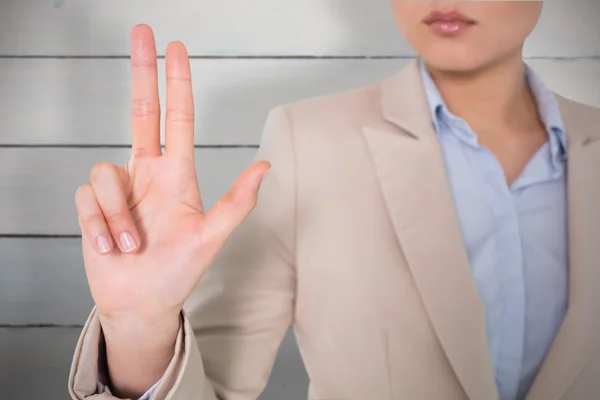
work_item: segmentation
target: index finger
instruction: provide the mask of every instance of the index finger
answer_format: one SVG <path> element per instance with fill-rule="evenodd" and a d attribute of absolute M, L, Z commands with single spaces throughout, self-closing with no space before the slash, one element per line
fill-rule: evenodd
<path fill-rule="evenodd" d="M 132 130 L 132 158 L 147 156 L 157 156 L 162 154 L 160 143 L 160 108 L 158 88 L 157 57 L 154 35 L 150 27 L 146 25 L 137 25 L 132 29 L 131 36 L 132 95 L 131 102 Z"/>

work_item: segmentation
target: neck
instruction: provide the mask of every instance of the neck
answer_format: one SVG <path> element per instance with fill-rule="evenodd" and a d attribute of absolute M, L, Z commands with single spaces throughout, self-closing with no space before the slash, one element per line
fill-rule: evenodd
<path fill-rule="evenodd" d="M 485 131 L 498 129 L 516 131 L 535 129 L 539 124 L 536 101 L 527 84 L 525 67 L 520 53 L 499 63 L 475 71 L 463 72 L 450 72 L 427 67 L 449 111 L 468 122 L 473 129 Z"/>

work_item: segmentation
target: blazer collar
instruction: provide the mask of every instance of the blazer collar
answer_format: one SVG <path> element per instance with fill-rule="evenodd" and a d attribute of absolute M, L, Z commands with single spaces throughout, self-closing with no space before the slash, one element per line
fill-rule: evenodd
<path fill-rule="evenodd" d="M 391 123 L 405 132 L 417 138 L 429 136 L 433 133 L 432 129 L 433 123 L 430 116 L 430 112 L 421 78 L 418 64 L 418 60 L 414 60 L 406 67 L 399 72 L 383 81 L 381 85 L 381 99 L 382 113 L 385 120 Z"/>
<path fill-rule="evenodd" d="M 600 111 L 556 95 L 566 128 L 568 148 L 568 181 L 569 279 L 569 307 L 565 319 L 530 391 L 528 399 L 541 400 L 550 400 L 561 399 L 584 369 L 594 351 L 600 344 L 600 315 L 598 308 L 600 301 L 600 248 L 597 243 L 600 236 L 600 180 L 598 174 L 600 165 Z"/>
<path fill-rule="evenodd" d="M 371 154 L 375 170 L 380 182 L 383 198 L 400 246 L 408 264 L 426 311 L 445 354 L 468 398 L 495 400 L 498 396 L 485 331 L 485 311 L 472 275 L 455 210 L 450 188 L 447 180 L 442 153 L 430 115 L 424 89 L 422 85 L 416 60 L 402 71 L 386 80 L 381 86 L 381 104 L 384 123 L 374 123 L 364 128 L 364 136 Z"/>

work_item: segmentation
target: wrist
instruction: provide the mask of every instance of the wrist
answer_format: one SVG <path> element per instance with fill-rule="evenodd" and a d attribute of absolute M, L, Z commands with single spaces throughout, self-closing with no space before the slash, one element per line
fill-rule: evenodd
<path fill-rule="evenodd" d="M 168 314 L 159 318 L 143 316 L 137 313 L 113 315 L 109 317 L 99 312 L 99 320 L 103 329 L 108 372 L 110 377 L 111 389 L 116 396 L 126 398 L 139 398 L 144 392 L 161 378 L 173 357 L 178 334 L 181 324 L 181 318 L 180 313 Z"/>
<path fill-rule="evenodd" d="M 172 348 L 181 324 L 181 318 L 180 313 L 172 313 L 161 316 L 155 316 L 149 317 L 134 313 L 123 314 L 107 316 L 101 313 L 98 316 L 107 345 L 111 347 L 124 347 L 143 348 L 147 350 L 157 350 L 163 347 L 167 347 Z"/>

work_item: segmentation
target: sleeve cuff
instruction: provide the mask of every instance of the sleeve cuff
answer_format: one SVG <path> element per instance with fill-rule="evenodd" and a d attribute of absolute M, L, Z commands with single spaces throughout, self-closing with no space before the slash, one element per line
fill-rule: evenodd
<path fill-rule="evenodd" d="M 159 383 L 160 382 L 157 382 L 145 393 L 137 400 L 150 400 L 152 395 Z M 112 394 L 109 387 L 103 384 L 99 381 L 98 384 L 99 393 L 101 394 L 104 393 L 109 395 L 113 395 Z"/>
<path fill-rule="evenodd" d="M 109 381 L 108 376 L 108 369 L 106 357 L 106 348 L 105 344 L 104 335 L 101 333 L 100 335 L 98 359 L 98 394 L 106 394 L 112 396 L 112 393 L 108 384 L 106 383 Z M 160 382 L 159 380 L 137 400 L 150 400 L 153 393 Z"/>
<path fill-rule="evenodd" d="M 117 398 L 112 395 L 108 386 L 108 377 L 106 363 L 106 354 L 102 330 L 94 307 L 81 333 L 74 355 L 69 378 L 69 390 L 72 399 L 80 400 L 87 399 L 105 399 L 116 400 Z M 173 357 L 162 378 L 151 387 L 139 400 L 145 400 L 167 398 L 180 377 L 187 352 L 184 348 L 188 341 L 185 334 L 187 329 L 185 317 L 182 312 L 181 320 Z"/>

